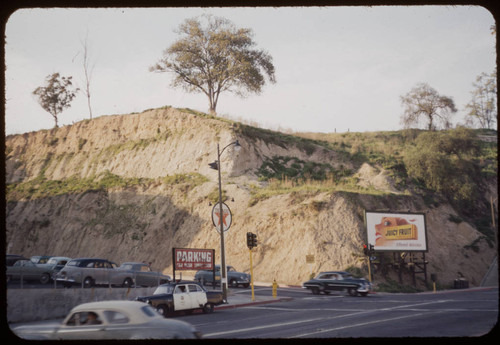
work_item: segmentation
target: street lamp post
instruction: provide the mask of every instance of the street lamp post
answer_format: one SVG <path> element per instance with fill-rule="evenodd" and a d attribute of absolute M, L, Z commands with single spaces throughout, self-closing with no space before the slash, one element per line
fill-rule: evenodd
<path fill-rule="evenodd" d="M 222 220 L 223 214 L 222 197 L 221 174 L 221 169 L 220 158 L 225 149 L 233 144 L 238 151 L 241 147 L 237 139 L 236 141 L 231 143 L 226 146 L 221 150 L 219 148 L 219 144 L 217 144 L 217 161 L 215 165 L 214 163 L 210 164 L 211 168 L 218 170 L 218 177 L 219 199 L 219 220 L 220 230 L 221 264 L 221 283 L 223 295 L 224 300 L 227 300 L 227 282 L 226 267 L 225 258 L 224 235 L 224 223 Z"/>

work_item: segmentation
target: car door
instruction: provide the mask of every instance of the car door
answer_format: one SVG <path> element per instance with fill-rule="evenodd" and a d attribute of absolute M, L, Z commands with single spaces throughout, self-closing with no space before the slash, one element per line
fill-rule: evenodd
<path fill-rule="evenodd" d="M 189 284 L 188 287 L 191 303 L 191 308 L 195 309 L 203 307 L 207 302 L 207 297 L 205 291 L 202 290 L 201 287 L 195 284 Z"/>
<path fill-rule="evenodd" d="M 173 296 L 174 300 L 174 310 L 176 311 L 181 310 L 192 309 L 191 306 L 191 301 L 187 286 L 182 284 L 183 285 L 177 285 L 175 289 L 174 290 Z"/>

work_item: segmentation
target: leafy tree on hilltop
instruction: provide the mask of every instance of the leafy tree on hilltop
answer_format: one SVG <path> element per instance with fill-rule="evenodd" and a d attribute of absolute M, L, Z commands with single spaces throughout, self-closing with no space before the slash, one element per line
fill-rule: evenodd
<path fill-rule="evenodd" d="M 477 200 L 481 186 L 480 162 L 476 160 L 481 154 L 481 148 L 475 134 L 472 130 L 464 128 L 459 128 L 444 132 L 426 132 L 419 135 L 412 146 L 407 151 L 403 160 L 409 177 L 419 181 L 427 188 L 441 193 L 452 202 L 469 212 L 473 212 L 475 199 Z"/>
<path fill-rule="evenodd" d="M 436 123 L 439 119 L 445 129 L 451 127 L 450 119 L 451 115 L 457 111 L 453 99 L 449 97 L 440 95 L 437 91 L 425 83 L 420 83 L 404 96 L 401 96 L 401 100 L 402 104 L 405 108 L 404 113 L 401 117 L 401 121 L 405 128 L 409 128 L 411 125 L 419 123 L 422 117 L 428 121 L 427 126 L 427 130 L 434 130 L 438 127 Z"/>
<path fill-rule="evenodd" d="M 46 77 L 46 86 L 36 88 L 33 92 L 34 95 L 38 97 L 38 102 L 45 111 L 49 112 L 54 117 L 55 123 L 55 127 L 58 127 L 58 116 L 64 109 L 69 108 L 72 101 L 79 89 L 72 89 L 72 83 L 71 81 L 72 77 L 61 77 L 59 73 L 54 73 Z"/>
<path fill-rule="evenodd" d="M 497 82 L 496 84 L 497 75 L 496 70 L 490 75 L 483 73 L 476 78 L 476 82 L 472 85 L 476 88 L 471 92 L 472 96 L 472 100 L 466 105 L 466 110 L 468 110 L 468 114 L 466 116 L 466 123 L 469 125 L 474 126 L 478 124 L 480 128 L 492 129 L 497 119 L 497 107 L 496 109 L 497 100 L 496 96 L 497 92 Z"/>
<path fill-rule="evenodd" d="M 226 91 L 231 92 L 243 97 L 248 93 L 254 93 L 259 94 L 265 84 L 264 73 L 271 82 L 275 82 L 274 67 L 271 56 L 263 50 L 252 49 L 255 44 L 252 38 L 252 30 L 245 28 L 237 28 L 228 20 L 220 17 L 204 16 L 207 20 L 207 24 L 204 28 L 197 18 L 188 19 L 179 26 L 178 33 L 184 36 L 164 51 L 162 59 L 155 65 L 149 68 L 153 72 L 172 72 L 176 75 L 172 83 L 173 87 L 182 87 L 189 92 L 202 92 L 208 97 L 210 113 L 215 114 L 220 93 Z"/>

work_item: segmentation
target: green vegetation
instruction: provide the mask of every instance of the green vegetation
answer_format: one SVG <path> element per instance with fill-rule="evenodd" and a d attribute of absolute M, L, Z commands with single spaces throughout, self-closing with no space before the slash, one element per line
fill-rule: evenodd
<path fill-rule="evenodd" d="M 107 171 L 101 174 L 92 176 L 85 178 L 74 176 L 61 180 L 49 180 L 44 177 L 43 174 L 32 180 L 24 182 L 11 184 L 7 185 L 7 200 L 12 201 L 24 199 L 28 200 L 61 195 L 83 193 L 90 191 L 104 190 L 116 187 L 128 187 L 148 183 L 152 179 L 138 178 L 124 178 Z"/>
<path fill-rule="evenodd" d="M 146 178 L 139 178 L 135 177 L 129 178 L 118 176 L 107 170 L 99 175 L 93 175 L 89 177 L 83 178 L 76 176 L 72 176 L 66 179 L 58 180 L 50 180 L 46 179 L 43 172 L 36 178 L 29 181 L 7 185 L 7 200 L 12 201 L 24 199 L 27 200 L 69 194 L 76 194 L 91 191 L 105 190 L 113 188 L 125 188 L 140 185 L 146 185 L 152 183 L 154 179 Z M 177 185 L 182 184 L 188 187 L 186 191 L 209 180 L 203 175 L 196 173 L 190 174 L 176 174 L 172 176 L 167 176 L 160 179 L 164 184 L 173 184 Z"/>

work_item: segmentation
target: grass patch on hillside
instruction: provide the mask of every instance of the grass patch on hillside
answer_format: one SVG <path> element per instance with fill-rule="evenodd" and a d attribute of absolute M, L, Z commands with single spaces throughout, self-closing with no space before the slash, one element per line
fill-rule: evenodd
<path fill-rule="evenodd" d="M 371 188 L 365 188 L 356 184 L 357 180 L 354 178 L 345 178 L 338 182 L 332 179 L 321 180 L 303 179 L 285 179 L 280 180 L 276 179 L 270 179 L 266 187 L 253 187 L 251 191 L 251 198 L 249 202 L 249 206 L 255 205 L 259 202 L 270 198 L 274 196 L 287 194 L 309 196 L 313 196 L 322 193 L 344 192 L 349 193 L 375 195 L 385 195 L 389 193 Z"/>
<path fill-rule="evenodd" d="M 76 176 L 72 176 L 66 179 L 58 180 L 48 180 L 42 175 L 32 180 L 24 182 L 7 185 L 7 201 L 13 201 L 25 199 L 27 200 L 68 194 L 76 194 L 91 191 L 104 190 L 117 187 L 127 187 L 149 183 L 152 179 L 140 178 L 124 178 L 107 171 L 97 176 L 95 175 L 85 178 L 81 178 Z"/>

